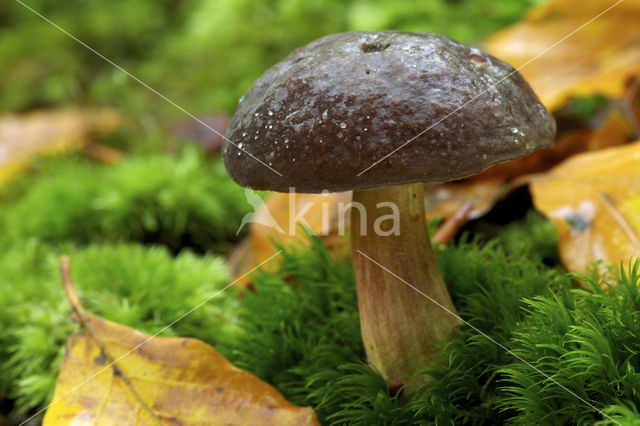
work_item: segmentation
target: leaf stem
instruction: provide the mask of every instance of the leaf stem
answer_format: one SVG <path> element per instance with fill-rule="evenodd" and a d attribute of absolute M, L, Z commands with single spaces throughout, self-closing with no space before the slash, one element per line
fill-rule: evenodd
<path fill-rule="evenodd" d="M 64 289 L 68 300 L 72 308 L 73 316 L 75 321 L 79 322 L 85 331 L 98 346 L 102 354 L 112 367 L 112 374 L 116 377 L 120 377 L 143 408 L 149 414 L 156 424 L 161 424 L 160 419 L 142 397 L 133 384 L 126 372 L 116 363 L 115 358 L 106 345 L 95 330 L 91 322 L 92 316 L 86 313 L 75 291 L 70 271 L 70 267 L 71 257 L 64 255 L 59 257 L 60 270 Z"/>

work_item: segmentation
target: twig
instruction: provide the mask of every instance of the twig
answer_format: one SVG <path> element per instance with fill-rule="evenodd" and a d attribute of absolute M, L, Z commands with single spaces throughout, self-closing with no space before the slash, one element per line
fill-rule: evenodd
<path fill-rule="evenodd" d="M 474 204 L 470 202 L 466 202 L 456 210 L 456 212 L 443 223 L 435 233 L 432 239 L 434 244 L 440 244 L 445 245 L 454 237 L 457 232 L 468 220 L 470 214 Z"/>
<path fill-rule="evenodd" d="M 87 334 L 93 339 L 100 349 L 101 353 L 112 366 L 114 374 L 119 376 L 124 382 L 137 400 L 157 424 L 161 424 L 160 419 L 142 397 L 133 385 L 127 374 L 117 364 L 114 357 L 96 332 L 77 295 L 74 288 L 70 272 L 70 256 L 61 256 L 59 259 L 60 269 L 64 288 L 67 298 L 71 304 L 74 320 L 80 323 Z"/>

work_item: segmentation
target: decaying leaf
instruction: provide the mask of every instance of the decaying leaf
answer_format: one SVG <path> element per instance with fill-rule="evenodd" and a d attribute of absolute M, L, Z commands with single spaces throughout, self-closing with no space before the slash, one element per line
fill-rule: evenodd
<path fill-rule="evenodd" d="M 57 383 L 53 401 L 44 418 L 44 425 L 89 425 L 100 424 L 135 425 L 158 424 L 193 425 L 239 425 L 250 424 L 273 425 L 313 425 L 319 423 L 312 408 L 293 406 L 273 387 L 254 376 L 235 367 L 212 347 L 198 340 L 187 338 L 152 338 L 133 329 L 87 314 L 83 309 L 74 291 L 69 277 L 68 258 L 61 261 L 66 291 L 74 312 L 74 317 L 82 324 L 84 332 L 69 337 L 66 353 Z"/>
<path fill-rule="evenodd" d="M 627 79 L 640 69 L 640 0 L 625 0 L 616 4 L 609 0 L 552 0 L 530 11 L 524 20 L 491 36 L 483 45 L 488 52 L 518 68 L 525 65 L 520 71 L 547 107 L 554 110 L 564 105 L 567 99 L 599 93 L 607 96 L 619 98 L 623 96 Z M 611 7 L 605 14 L 597 16 Z"/>
<path fill-rule="evenodd" d="M 97 111 L 66 109 L 64 110 L 42 111 L 33 112 L 23 115 L 9 115 L 0 117 L 0 185 L 5 182 L 27 165 L 31 157 L 44 154 L 52 154 L 79 149 L 93 136 L 105 133 L 114 129 L 120 122 L 119 115 L 114 111 L 105 109 Z"/>
<path fill-rule="evenodd" d="M 613 263 L 626 262 L 632 257 L 640 257 L 640 141 L 634 143 L 593 152 L 576 155 L 553 169 L 548 173 L 530 178 L 532 195 L 535 206 L 552 220 L 558 230 L 561 259 L 568 270 L 576 272 L 585 272 L 592 262 L 599 260 Z"/>

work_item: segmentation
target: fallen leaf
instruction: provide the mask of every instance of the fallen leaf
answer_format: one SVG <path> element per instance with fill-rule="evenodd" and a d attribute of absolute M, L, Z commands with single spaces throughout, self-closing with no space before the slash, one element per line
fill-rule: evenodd
<path fill-rule="evenodd" d="M 632 257 L 640 257 L 640 141 L 634 143 L 593 152 L 579 154 L 567 160 L 544 175 L 529 177 L 531 191 L 534 205 L 553 221 L 558 231 L 560 256 L 566 268 L 571 271 L 584 273 L 593 261 L 602 261 L 615 264 L 621 261 L 626 262 Z"/>
<path fill-rule="evenodd" d="M 613 111 L 602 126 L 594 132 L 585 128 L 569 129 L 560 133 L 554 146 L 540 149 L 525 157 L 496 165 L 463 181 L 450 183 L 425 186 L 425 195 L 427 219 L 439 217 L 451 219 L 461 212 L 465 212 L 464 220 L 471 220 L 479 218 L 491 210 L 497 201 L 509 191 L 519 186 L 522 182 L 519 177 L 548 170 L 569 157 L 578 153 L 624 144 L 629 140 L 631 133 L 630 125 L 620 112 Z M 450 239 L 451 229 L 442 229 L 443 234 L 437 237 L 446 236 L 445 240 Z M 464 209 L 465 204 L 471 204 L 470 210 Z M 463 225 L 458 221 L 454 221 L 450 224 Z"/>
<path fill-rule="evenodd" d="M 520 69 L 521 73 L 530 84 L 547 108 L 554 110 L 562 106 L 572 97 L 580 97 L 598 93 L 610 97 L 621 98 L 625 92 L 625 85 L 629 77 L 640 72 L 640 0 L 625 0 L 614 6 L 615 2 L 610 0 L 553 0 L 531 10 L 522 21 L 493 35 L 485 41 L 484 46 L 488 52 Z M 597 16 L 611 7 L 608 12 Z"/>
<path fill-rule="evenodd" d="M 245 237 L 243 240 L 236 244 L 227 257 L 226 262 L 231 272 L 232 276 L 239 277 L 247 271 L 249 271 L 256 263 L 254 254 L 251 243 L 250 237 Z"/>
<path fill-rule="evenodd" d="M 187 338 L 161 338 L 148 336 L 133 329 L 90 315 L 84 311 L 73 289 L 68 268 L 68 258 L 62 258 L 61 263 L 66 291 L 73 308 L 74 316 L 83 326 L 84 332 L 73 335 L 68 340 L 66 353 L 58 379 L 52 404 L 46 412 L 43 425 L 84 425 L 103 424 L 132 425 L 160 424 L 191 425 L 238 425 L 243 424 L 280 425 L 315 425 L 319 424 L 312 408 L 292 406 L 275 388 L 252 375 L 234 366 L 212 347 L 198 340 Z"/>
<path fill-rule="evenodd" d="M 431 219 L 440 217 L 445 219 L 454 216 L 465 204 L 470 203 L 472 207 L 465 214 L 468 219 L 476 219 L 488 212 L 495 204 L 504 189 L 504 179 L 485 179 L 485 180 L 474 182 L 459 182 L 443 184 L 425 185 L 425 207 L 427 219 Z"/>
<path fill-rule="evenodd" d="M 114 111 L 105 109 L 97 111 L 66 109 L 64 110 L 41 111 L 20 115 L 9 115 L 0 117 L 0 185 L 4 183 L 27 165 L 34 155 L 53 154 L 79 149 L 93 136 L 111 131 L 119 124 L 120 118 Z"/>
<path fill-rule="evenodd" d="M 256 261 L 261 262 L 272 256 L 277 250 L 274 243 L 286 246 L 295 241 L 303 243 L 308 242 L 304 229 L 300 227 L 300 223 L 320 236 L 329 248 L 338 248 L 344 246 L 344 239 L 340 237 L 349 233 L 349 211 L 346 207 L 351 200 L 351 192 L 331 193 L 326 194 L 278 193 L 274 192 L 269 194 L 262 205 L 256 212 L 253 218 L 250 230 L 250 237 Z"/>

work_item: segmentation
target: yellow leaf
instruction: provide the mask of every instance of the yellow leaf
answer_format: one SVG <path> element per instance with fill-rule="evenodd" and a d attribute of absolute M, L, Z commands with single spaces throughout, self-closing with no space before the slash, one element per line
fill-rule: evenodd
<path fill-rule="evenodd" d="M 588 153 L 579 154 L 567 160 L 544 175 L 530 178 L 534 205 L 552 220 L 558 230 L 560 255 L 564 264 L 568 270 L 576 272 L 585 272 L 592 262 L 599 260 L 611 263 L 626 262 L 632 257 L 640 257 L 640 141 L 630 144 Z"/>
<path fill-rule="evenodd" d="M 505 187 L 504 179 L 488 179 L 475 182 L 461 182 L 441 184 L 425 185 L 425 206 L 427 219 L 432 219 L 437 217 L 448 218 L 452 216 L 466 203 L 471 203 L 472 206 L 468 215 L 468 219 L 475 219 L 483 215 L 492 209 Z"/>
<path fill-rule="evenodd" d="M 312 408 L 292 406 L 275 388 L 252 375 L 234 366 L 212 347 L 198 340 L 187 338 L 152 338 L 135 330 L 85 313 L 73 290 L 68 271 L 68 258 L 61 261 L 66 290 L 76 318 L 82 323 L 85 332 L 73 335 L 68 340 L 66 353 L 57 383 L 53 401 L 44 418 L 44 425 L 139 425 L 156 424 L 195 425 L 317 425 L 318 421 Z"/>
<path fill-rule="evenodd" d="M 351 200 L 351 192 L 331 193 L 326 194 L 280 193 L 273 192 L 268 195 L 261 207 L 257 210 L 250 228 L 250 237 L 256 260 L 261 262 L 267 259 L 277 251 L 273 242 L 286 246 L 295 241 L 302 243 L 308 243 L 305 231 L 300 227 L 301 223 L 308 227 L 314 233 L 321 236 L 329 247 L 334 246 L 342 247 L 344 242 L 337 234 L 348 235 L 350 211 L 345 209 Z"/>
<path fill-rule="evenodd" d="M 518 68 L 525 65 L 520 71 L 533 88 L 547 108 L 554 110 L 562 106 L 569 98 L 589 95 L 597 93 L 612 97 L 623 97 L 627 80 L 640 70 L 640 0 L 624 0 L 602 15 L 598 15 L 616 3 L 611 0 L 553 0 L 534 9 L 520 22 L 491 36 L 483 45 L 488 52 Z M 558 42 L 551 50 L 543 52 Z"/>
<path fill-rule="evenodd" d="M 18 116 L 10 115 L 0 117 L 0 185 L 4 183 L 27 165 L 34 155 L 53 154 L 79 149 L 93 136 L 113 130 L 119 124 L 120 118 L 113 110 L 90 111 L 84 110 L 67 109 L 65 110 L 40 111 Z"/>

